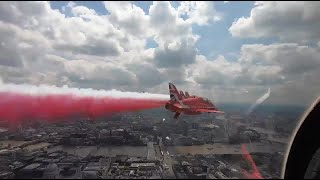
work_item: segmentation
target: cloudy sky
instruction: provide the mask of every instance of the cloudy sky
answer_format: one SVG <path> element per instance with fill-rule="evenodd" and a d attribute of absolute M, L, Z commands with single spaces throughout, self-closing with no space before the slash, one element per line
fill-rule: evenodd
<path fill-rule="evenodd" d="M 320 84 L 318 80 L 320 76 L 320 2 L 235 2 L 221 1 L 219 2 L 0 2 L 0 76 L 3 82 L 53 85 L 100 89 L 116 89 L 126 91 L 143 91 L 157 93 L 168 93 L 168 82 L 174 82 L 179 89 L 187 90 L 192 94 L 207 96 L 217 102 L 252 103 L 271 88 L 271 97 L 267 102 L 277 104 L 309 104 L 320 92 Z"/>

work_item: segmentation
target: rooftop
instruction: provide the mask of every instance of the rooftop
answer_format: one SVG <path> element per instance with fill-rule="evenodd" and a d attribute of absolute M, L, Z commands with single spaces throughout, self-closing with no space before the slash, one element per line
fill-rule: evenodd
<path fill-rule="evenodd" d="M 155 163 L 133 163 L 132 162 L 131 167 L 155 167 Z"/>
<path fill-rule="evenodd" d="M 41 166 L 41 164 L 39 163 L 34 163 L 32 164 L 31 164 L 23 168 L 25 170 L 32 170 L 37 168 Z"/>

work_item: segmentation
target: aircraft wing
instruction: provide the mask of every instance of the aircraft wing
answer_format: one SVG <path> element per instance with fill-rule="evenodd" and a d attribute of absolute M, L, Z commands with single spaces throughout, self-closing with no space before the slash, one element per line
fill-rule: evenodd
<path fill-rule="evenodd" d="M 224 113 L 224 112 L 216 110 L 208 109 L 197 109 L 193 111 L 205 113 L 207 112 L 210 113 Z"/>
<path fill-rule="evenodd" d="M 183 108 L 180 104 L 176 103 L 175 102 L 174 106 L 180 109 L 184 109 Z"/>

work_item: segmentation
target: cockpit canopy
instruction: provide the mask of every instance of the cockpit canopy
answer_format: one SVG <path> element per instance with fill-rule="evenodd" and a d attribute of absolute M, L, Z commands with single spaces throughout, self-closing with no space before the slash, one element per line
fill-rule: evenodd
<path fill-rule="evenodd" d="M 202 99 L 209 103 L 212 103 L 209 99 L 205 98 Z"/>

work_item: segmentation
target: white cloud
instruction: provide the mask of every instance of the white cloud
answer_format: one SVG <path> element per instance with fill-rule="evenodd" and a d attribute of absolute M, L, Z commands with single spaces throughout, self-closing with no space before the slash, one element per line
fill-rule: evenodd
<path fill-rule="evenodd" d="M 63 11 L 61 12 L 66 12 L 66 8 L 72 8 L 77 5 L 76 4 L 76 3 L 72 1 L 69 1 L 67 5 L 63 6 L 62 6 L 61 10 Z"/>
<path fill-rule="evenodd" d="M 142 47 L 145 45 L 136 43 L 136 40 L 129 37 L 123 32 L 114 28 L 105 16 L 98 16 L 95 11 L 83 6 L 77 6 L 71 3 L 67 7 L 73 12 L 74 17 L 66 17 L 58 11 L 51 9 L 48 2 L 27 2 L 23 3 L 7 2 L 10 4 L 0 4 L 0 8 L 3 9 L 5 5 L 13 8 L 16 11 L 5 11 L 5 14 L 1 14 L 0 19 L 0 26 L 2 51 L 6 54 L 11 55 L 6 57 L 2 55 L 0 58 L 0 64 L 10 66 L 18 66 L 25 69 L 26 72 L 35 71 L 50 72 L 59 77 L 67 74 L 74 80 L 81 79 L 80 75 L 73 71 L 70 72 L 71 66 L 74 68 L 81 68 L 73 60 L 83 57 L 87 59 L 82 59 L 82 63 L 89 67 L 94 65 L 91 61 L 93 56 L 109 57 L 107 56 L 119 56 L 126 49 L 134 47 Z M 94 64 L 96 67 L 91 71 L 86 71 L 89 80 L 103 80 L 107 82 L 121 85 L 131 80 L 135 82 L 134 75 L 123 68 L 108 64 L 102 61 L 99 65 Z M 111 78 L 116 73 L 116 77 L 126 79 L 117 81 Z M 21 19 L 6 19 L 7 16 L 19 18 Z M 28 17 L 23 21 L 21 20 L 22 16 Z M 33 12 L 28 9 L 38 9 Z M 59 59 L 59 61 L 52 61 L 53 56 L 55 60 Z M 61 72 L 54 74 L 54 70 Z M 56 77 L 57 83 L 59 83 L 59 78 Z M 37 23 L 31 23 L 32 21 Z"/>
<path fill-rule="evenodd" d="M 90 9 L 86 8 L 88 7 L 82 6 L 69 6 L 71 9 L 74 16 L 76 16 L 86 18 L 86 16 L 89 20 L 90 16 L 92 16 L 97 15 L 95 11 L 96 10 Z"/>
<path fill-rule="evenodd" d="M 300 45 L 296 43 L 277 43 L 268 45 L 258 44 L 243 45 L 238 61 L 230 61 L 222 55 L 212 60 L 207 58 L 200 54 L 196 47 L 196 43 L 200 36 L 195 34 L 192 30 L 192 25 L 196 24 L 202 26 L 215 21 L 219 15 L 211 2 L 182 2 L 176 9 L 168 2 L 154 2 L 150 7 L 148 14 L 130 2 L 105 2 L 104 4 L 110 15 L 98 15 L 95 10 L 70 2 L 63 8 L 74 16 L 68 17 L 57 10 L 53 10 L 48 2 L 0 2 L 0 76 L 5 82 L 62 85 L 67 84 L 71 86 L 92 88 L 146 91 L 157 93 L 168 93 L 168 81 L 175 82 L 180 89 L 188 91 L 192 94 L 207 96 L 221 102 L 251 102 L 269 87 L 271 87 L 271 95 L 275 94 L 277 102 L 290 102 L 287 98 L 281 98 L 281 94 L 289 85 L 298 88 L 309 86 L 308 92 L 316 92 L 320 88 L 315 84 L 316 80 L 304 81 L 303 79 L 317 74 L 319 65 L 319 47 L 312 47 Z M 257 37 L 267 36 L 272 31 L 266 30 L 258 31 L 261 25 L 248 30 L 253 25 L 246 19 L 237 21 L 233 26 L 234 33 L 243 36 L 247 31 Z M 251 15 L 253 23 L 256 19 L 257 13 L 264 11 L 265 5 L 258 5 Z M 153 38 L 159 46 L 155 48 L 146 48 L 146 41 Z M 279 37 L 286 39 L 285 33 L 280 32 L 281 28 L 275 27 Z M 310 11 L 303 16 L 311 18 L 315 12 Z M 299 96 L 299 102 L 312 96 Z M 282 12 L 281 8 L 276 4 L 276 12 Z M 245 23 L 238 31 L 240 21 Z M 307 38 L 315 37 L 316 31 L 312 31 L 313 35 Z M 273 89 L 278 89 L 280 93 L 274 93 Z M 271 18 L 266 22 L 272 23 Z"/>
<path fill-rule="evenodd" d="M 210 90 L 214 91 L 214 97 L 229 102 L 249 102 L 270 87 L 272 100 L 268 102 L 287 104 L 306 104 L 311 101 L 320 91 L 320 86 L 314 80 L 320 76 L 319 72 L 320 62 L 320 50 L 318 47 L 314 48 L 299 45 L 294 43 L 288 44 L 281 44 L 264 45 L 260 44 L 242 45 L 239 61 L 227 61 L 222 55 L 214 60 L 209 60 L 202 56 L 197 56 L 195 63 L 188 66 L 189 76 L 192 82 L 200 84 L 199 89 L 203 89 L 203 93 L 210 96 Z M 303 93 L 303 95 L 300 94 L 295 96 L 298 93 Z M 250 93 L 243 93 L 247 91 Z"/>
<path fill-rule="evenodd" d="M 192 24 L 181 18 L 179 15 L 178 9 L 176 9 L 168 2 L 154 2 L 150 7 L 149 11 L 150 19 L 151 26 L 154 27 L 154 39 L 158 46 L 154 51 L 153 62 L 156 66 L 160 68 L 163 75 L 168 81 L 172 81 L 178 83 L 185 83 L 186 74 L 185 65 L 195 63 L 195 57 L 197 53 L 197 49 L 195 48 L 195 44 L 200 37 L 192 33 Z"/>
<path fill-rule="evenodd" d="M 229 29 L 232 36 L 239 37 L 259 38 L 264 37 L 277 37 L 281 40 L 287 42 L 294 42 L 305 43 L 320 39 L 320 20 L 319 22 L 320 14 L 320 3 L 312 1 L 305 2 L 299 1 L 287 1 L 289 2 L 281 1 L 276 2 L 274 1 L 266 1 L 260 2 L 260 1 L 255 3 L 255 7 L 251 11 L 250 17 L 242 17 L 235 21 Z"/>
<path fill-rule="evenodd" d="M 179 7 L 178 8 L 178 12 L 180 16 L 182 16 L 187 15 L 188 17 L 187 22 L 198 24 L 200 26 L 207 25 L 211 22 L 213 22 L 220 21 L 222 17 L 221 17 L 220 13 L 217 12 L 214 7 L 214 2 L 208 1 L 183 1 Z"/>
<path fill-rule="evenodd" d="M 4 23 L 0 21 L 0 36 L 1 42 L 0 47 L 1 45 L 0 52 L 1 53 L 0 60 L 0 65 L 12 66 L 21 67 L 28 66 L 32 61 L 36 61 L 38 57 L 45 53 L 50 51 L 51 47 L 49 41 L 44 37 L 40 33 L 27 30 L 23 30 L 15 25 L 9 24 Z"/>
<path fill-rule="evenodd" d="M 293 75 L 301 75 L 306 72 L 311 72 L 309 71 L 317 70 L 320 66 L 320 48 L 312 48 L 307 46 L 299 45 L 295 43 L 284 43 L 282 44 L 278 44 L 264 45 L 260 44 L 248 45 L 243 45 L 241 49 L 242 57 L 241 55 L 240 61 L 244 63 L 256 64 L 269 65 L 277 65 L 281 67 L 281 72 L 288 76 Z"/>
<path fill-rule="evenodd" d="M 111 63 L 92 63 L 88 61 L 80 60 L 72 60 L 74 61 L 69 61 L 65 62 L 67 72 L 72 79 L 80 84 L 82 82 L 86 83 L 87 82 L 93 83 L 110 84 L 117 86 L 126 85 L 124 86 L 135 84 L 136 79 L 134 74 L 133 73 L 128 71 L 124 68 L 123 67 L 119 67 Z"/>
<path fill-rule="evenodd" d="M 132 64 L 127 67 L 127 69 L 134 73 L 135 73 L 136 76 L 138 81 L 141 83 L 139 84 L 143 84 L 143 88 L 142 86 L 141 89 L 149 88 L 162 83 L 166 78 L 164 73 L 163 73 L 153 65 L 151 63 L 143 62 L 142 63 Z"/>
<path fill-rule="evenodd" d="M 154 58 L 155 64 L 159 66 L 160 67 L 165 67 L 178 68 L 186 64 L 190 64 L 194 62 L 195 61 L 195 57 L 197 52 L 195 48 L 191 46 L 188 46 L 186 42 L 182 42 L 181 44 L 177 42 L 177 45 L 169 46 L 173 44 L 171 44 L 163 48 L 161 46 L 160 48 L 155 50 L 155 54 Z"/>
<path fill-rule="evenodd" d="M 150 17 L 151 25 L 155 30 L 155 35 L 154 39 L 160 47 L 169 46 L 167 45 L 181 43 L 181 41 L 187 42 L 188 46 L 193 46 L 196 41 L 197 41 L 199 37 L 193 34 L 191 24 L 184 20 L 178 16 L 178 11 L 174 8 L 173 8 L 169 2 L 155 2 L 150 6 L 149 13 Z"/>
<path fill-rule="evenodd" d="M 152 28 L 150 28 L 150 17 L 147 15 L 145 13 L 140 7 L 138 7 L 130 2 L 121 1 L 115 2 L 105 1 L 104 3 L 105 7 L 110 13 L 111 14 L 107 17 L 113 25 L 121 30 L 137 37 L 142 38 L 150 36 L 152 32 Z"/>
<path fill-rule="evenodd" d="M 215 86 L 216 85 L 229 85 L 233 84 L 233 80 L 241 73 L 241 68 L 240 64 L 236 63 L 231 63 L 226 60 L 223 56 L 219 56 L 216 60 L 211 61 L 207 60 L 204 56 L 197 56 L 196 63 L 189 66 L 191 70 L 191 74 L 190 75 L 194 81 L 200 84 L 205 85 Z"/>
<path fill-rule="evenodd" d="M 55 73 L 56 72 L 43 72 L 45 73 L 40 72 L 36 72 L 23 68 L 12 67 L 4 66 L 0 65 L 0 78 L 3 82 L 7 83 L 11 83 L 24 84 L 22 83 L 38 85 L 41 84 L 54 84 L 58 86 L 62 86 L 71 83 L 67 77 L 63 75 Z"/>

